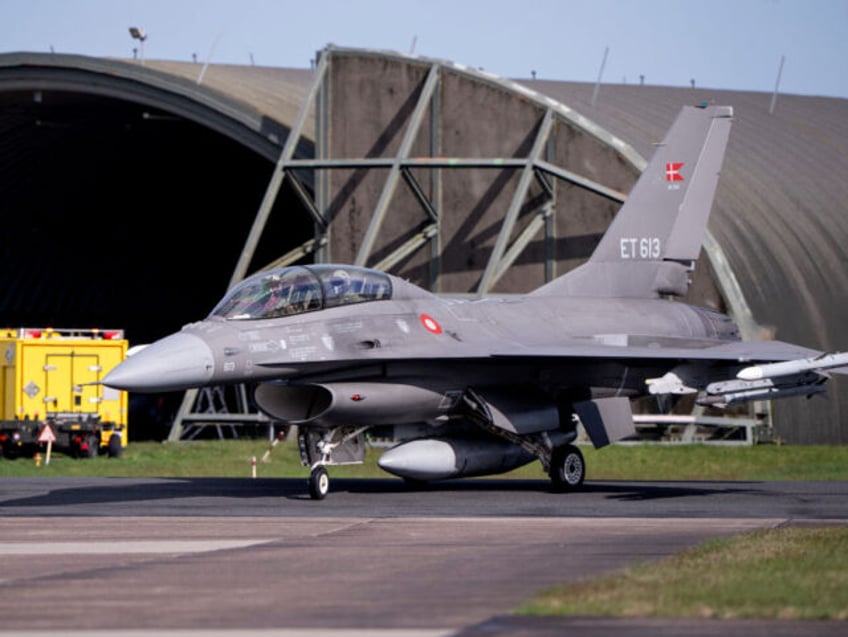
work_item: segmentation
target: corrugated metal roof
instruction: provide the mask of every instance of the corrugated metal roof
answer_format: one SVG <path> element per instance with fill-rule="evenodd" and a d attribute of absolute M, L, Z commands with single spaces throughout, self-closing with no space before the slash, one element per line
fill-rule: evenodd
<path fill-rule="evenodd" d="M 202 64 L 170 61 L 146 60 L 145 67 L 172 74 L 196 82 L 200 79 L 202 85 L 232 97 L 247 104 L 262 115 L 273 119 L 289 127 L 293 123 L 304 100 L 312 79 L 313 73 L 310 69 L 293 69 L 246 66 L 209 64 L 204 73 Z M 303 135 L 310 139 L 314 138 L 314 120 L 308 119 L 304 126 Z"/>

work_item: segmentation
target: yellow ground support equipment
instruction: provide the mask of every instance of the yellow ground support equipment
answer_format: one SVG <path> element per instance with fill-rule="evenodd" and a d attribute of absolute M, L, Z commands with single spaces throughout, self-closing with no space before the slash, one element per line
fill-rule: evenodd
<path fill-rule="evenodd" d="M 127 343 L 121 330 L 32 328 L 0 329 L 0 441 L 5 456 L 10 457 L 37 449 L 39 438 L 48 424 L 56 437 L 56 446 L 66 452 L 82 457 L 94 457 L 102 448 L 112 456 L 119 456 L 128 441 L 127 419 L 128 401 L 126 392 L 113 390 L 97 383 L 114 367 L 126 357 Z"/>

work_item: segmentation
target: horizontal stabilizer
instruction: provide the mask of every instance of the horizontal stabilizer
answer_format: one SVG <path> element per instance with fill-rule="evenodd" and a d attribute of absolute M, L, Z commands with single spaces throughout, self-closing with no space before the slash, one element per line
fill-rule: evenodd
<path fill-rule="evenodd" d="M 575 403 L 574 407 L 595 448 L 598 449 L 617 441 L 633 435 L 636 433 L 629 399 L 622 397 L 614 397 L 592 400 Z"/>

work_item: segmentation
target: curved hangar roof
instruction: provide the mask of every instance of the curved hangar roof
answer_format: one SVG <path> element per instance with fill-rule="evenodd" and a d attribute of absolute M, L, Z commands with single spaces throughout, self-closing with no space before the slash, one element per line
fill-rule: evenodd
<path fill-rule="evenodd" d="M 0 54 L 0 181 L 5 198 L 2 267 L 5 274 L 0 303 L 5 322 L 64 324 L 68 322 L 120 325 L 142 306 L 144 325 L 128 326 L 131 337 L 141 340 L 157 336 L 209 310 L 223 290 L 266 187 L 272 163 L 309 89 L 313 71 L 201 65 L 171 62 L 132 63 L 63 55 Z M 710 226 L 744 302 L 736 311 L 750 310 L 754 324 L 764 325 L 778 338 L 826 350 L 846 350 L 844 327 L 848 321 L 848 182 L 840 177 L 848 172 L 848 100 L 780 95 L 774 115 L 767 114 L 771 95 L 761 93 L 603 85 L 593 108 L 593 85 L 525 80 L 523 85 L 576 109 L 647 158 L 682 105 L 707 101 L 733 105 L 737 116 Z M 848 397 L 844 388 L 834 383 L 836 401 L 793 401 L 779 412 L 786 438 L 802 441 L 825 439 L 846 442 L 848 434 L 840 425 Z M 289 212 L 299 206 L 293 194 L 283 189 L 267 232 L 288 248 L 309 240 L 314 229 L 308 216 Z M 311 156 L 312 120 L 306 121 L 297 156 Z M 274 258 L 282 251 L 278 244 L 258 253 L 257 262 Z M 389 55 L 386 60 L 416 63 L 416 59 Z M 507 291 L 520 291 L 520 281 L 512 280 Z M 624 161 L 638 166 L 639 156 Z M 519 100 L 534 94 L 518 91 Z"/>
<path fill-rule="evenodd" d="M 0 54 L 0 185 L 2 204 L 0 319 L 6 325 L 122 326 L 134 342 L 147 342 L 210 310 L 226 288 L 283 141 L 308 83 L 269 79 L 258 72 L 252 96 L 260 106 L 264 95 L 280 93 L 267 110 L 208 86 L 217 78 L 227 76 L 228 68 L 215 68 L 205 82 L 134 63 L 78 56 L 39 54 Z M 276 203 L 278 225 L 270 225 L 268 231 L 290 242 L 313 234 L 308 218 L 282 212 L 297 205 L 291 190 L 284 188 Z M 304 138 L 296 154 L 307 157 L 313 154 L 311 142 Z M 276 258 L 279 246 L 268 246 L 256 258 Z M 309 71 L 292 71 L 294 77 L 309 75 Z"/>

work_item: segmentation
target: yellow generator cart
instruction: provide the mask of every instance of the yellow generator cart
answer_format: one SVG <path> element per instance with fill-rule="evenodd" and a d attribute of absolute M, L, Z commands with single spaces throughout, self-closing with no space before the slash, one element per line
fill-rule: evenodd
<path fill-rule="evenodd" d="M 63 451 L 79 457 L 95 457 L 102 449 L 115 458 L 128 443 L 126 393 L 105 387 L 98 382 L 126 357 L 127 343 L 121 330 L 30 328 L 0 330 L 0 441 L 5 457 L 11 457 L 35 450 L 45 438 L 45 427 L 49 425 L 56 438 L 55 445 Z"/>

